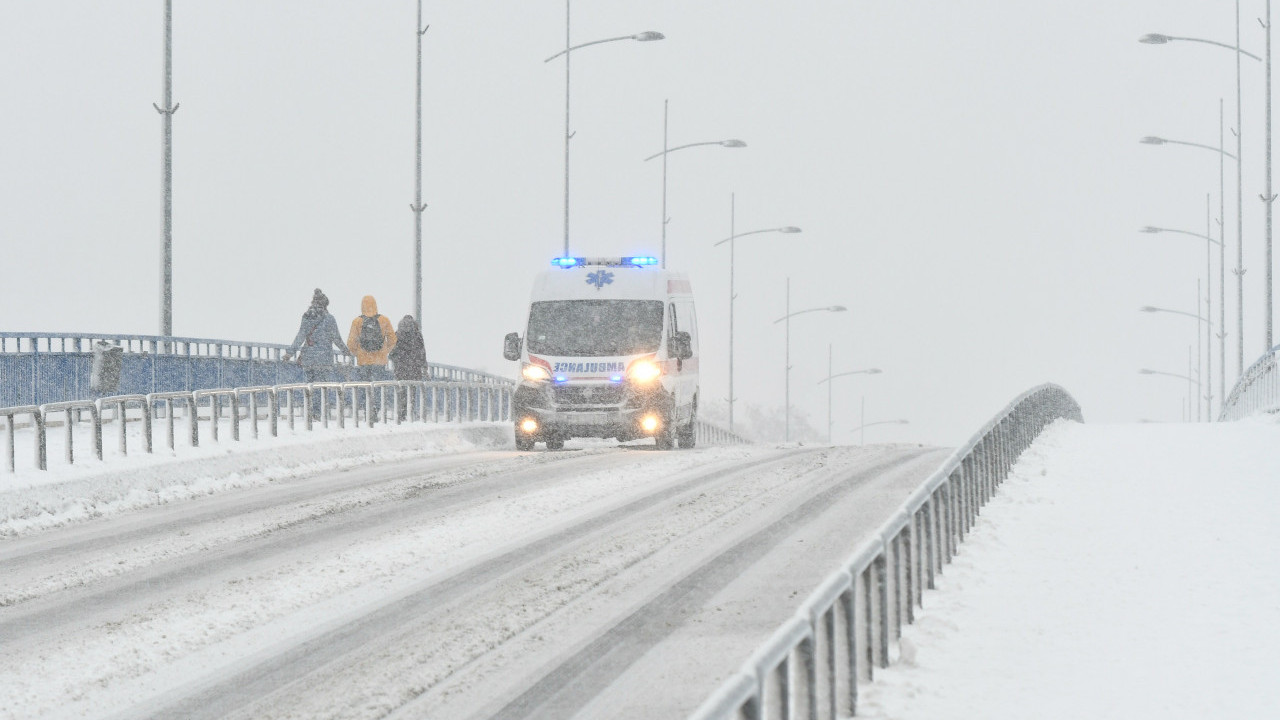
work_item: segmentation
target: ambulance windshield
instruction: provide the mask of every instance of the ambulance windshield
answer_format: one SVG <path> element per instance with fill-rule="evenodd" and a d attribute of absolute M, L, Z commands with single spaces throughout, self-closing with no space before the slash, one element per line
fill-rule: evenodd
<path fill-rule="evenodd" d="M 656 352 L 661 340 L 663 324 L 663 302 L 647 300 L 566 300 L 534 302 L 531 307 L 527 336 L 528 350 L 532 353 L 553 356 L 597 357 L 630 355 Z"/>

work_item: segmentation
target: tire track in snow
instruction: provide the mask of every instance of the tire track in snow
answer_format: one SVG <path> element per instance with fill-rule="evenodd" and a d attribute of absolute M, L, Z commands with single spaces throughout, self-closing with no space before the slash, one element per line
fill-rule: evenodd
<path fill-rule="evenodd" d="M 506 549 L 448 573 L 437 575 L 389 600 L 300 639 L 292 639 L 254 657 L 251 664 L 239 663 L 230 671 L 206 677 L 123 713 L 119 717 L 223 718 L 241 710 L 256 718 L 267 715 L 254 704 L 271 701 L 272 694 L 332 665 L 340 665 L 345 658 L 399 630 L 483 590 L 490 585 L 516 576 L 527 567 L 547 562 L 547 558 L 588 537 L 602 534 L 640 514 L 708 485 L 759 472 L 797 458 L 820 452 L 815 449 L 789 449 L 767 459 L 754 456 L 725 465 L 682 473 L 675 481 L 531 538 L 514 540 Z M 692 454 L 662 455 L 663 458 L 697 457 Z"/>

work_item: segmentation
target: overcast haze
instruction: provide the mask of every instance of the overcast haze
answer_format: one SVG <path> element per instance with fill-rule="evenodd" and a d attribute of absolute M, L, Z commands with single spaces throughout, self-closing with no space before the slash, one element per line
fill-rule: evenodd
<path fill-rule="evenodd" d="M 730 192 L 737 192 L 737 231 L 795 224 L 803 235 L 757 235 L 738 241 L 737 390 L 743 404 L 782 406 L 784 283 L 791 276 L 793 310 L 843 303 L 851 313 L 803 315 L 792 322 L 792 402 L 825 432 L 827 347 L 834 345 L 835 372 L 878 366 L 885 374 L 836 380 L 835 442 L 854 442 L 859 397 L 866 395 L 867 421 L 908 417 L 911 425 L 874 427 L 867 440 L 957 444 L 1015 395 L 1039 382 L 1056 381 L 1078 397 L 1088 421 L 1180 420 L 1186 383 L 1136 374 L 1140 366 L 1184 374 L 1196 323 L 1186 317 L 1137 313 L 1146 304 L 1193 311 L 1205 246 L 1191 237 L 1138 235 L 1145 224 L 1204 232 L 1206 193 L 1218 194 L 1218 164 L 1214 152 L 1137 144 L 1143 134 L 1216 144 L 1220 96 L 1234 125 L 1234 62 L 1228 50 L 1197 44 L 1139 45 L 1136 38 L 1151 31 L 1233 42 L 1233 3 L 1198 0 L 1049 2 L 767 2 L 578 0 L 573 9 L 574 43 L 656 29 L 666 41 L 591 46 L 573 54 L 572 254 L 658 254 L 662 165 L 641 160 L 662 149 L 662 100 L 670 99 L 670 145 L 740 137 L 747 149 L 695 148 L 669 156 L 668 265 L 691 274 L 703 336 L 705 399 L 727 393 L 728 251 Z M 243 1 L 196 3 L 174 2 L 174 330 L 177 335 L 288 343 L 315 287 L 323 288 L 342 327 L 358 314 L 360 296 L 372 293 L 393 321 L 412 311 L 415 2 Z M 0 6 L 0 160 L 0 330 L 155 334 L 159 330 L 160 156 L 163 2 L 4 2 Z M 560 252 L 562 242 L 564 78 L 562 61 L 542 62 L 565 45 L 563 1 L 424 3 L 424 160 L 425 332 L 430 359 L 512 375 L 515 365 L 501 360 L 501 335 L 521 328 L 533 276 Z M 1245 366 L 1262 353 L 1262 68 L 1245 62 Z M 1261 54 L 1263 0 L 1242 3 L 1243 47 Z M 1228 263 L 1234 265 L 1234 174 L 1228 165 Z M 1228 284 L 1228 329 L 1234 332 L 1234 284 Z M 1233 336 L 1228 341 L 1228 389 L 1236 364 Z"/>

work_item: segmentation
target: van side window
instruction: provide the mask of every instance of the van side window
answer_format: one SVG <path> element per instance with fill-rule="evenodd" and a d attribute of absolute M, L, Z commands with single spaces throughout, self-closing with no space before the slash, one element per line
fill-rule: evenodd
<path fill-rule="evenodd" d="M 670 303 L 669 307 L 670 309 L 669 336 L 673 336 L 680 329 L 677 313 L 677 307 L 675 303 Z"/>
<path fill-rule="evenodd" d="M 692 303 L 687 303 L 683 314 L 684 320 L 684 329 L 690 333 L 691 339 L 691 350 L 695 357 L 698 353 L 698 330 L 695 311 Z"/>

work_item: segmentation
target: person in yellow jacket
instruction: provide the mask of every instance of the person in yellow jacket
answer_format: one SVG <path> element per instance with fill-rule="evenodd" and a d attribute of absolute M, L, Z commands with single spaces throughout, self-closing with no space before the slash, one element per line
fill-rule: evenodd
<path fill-rule="evenodd" d="M 373 296 L 367 295 L 362 299 L 361 314 L 352 321 L 347 340 L 347 347 L 356 357 L 356 370 L 355 381 L 364 382 L 392 380 L 392 376 L 387 366 L 389 354 L 396 344 L 397 340 L 391 321 L 378 313 L 376 301 Z M 373 411 L 375 417 L 381 414 L 380 393 L 373 393 Z"/>

